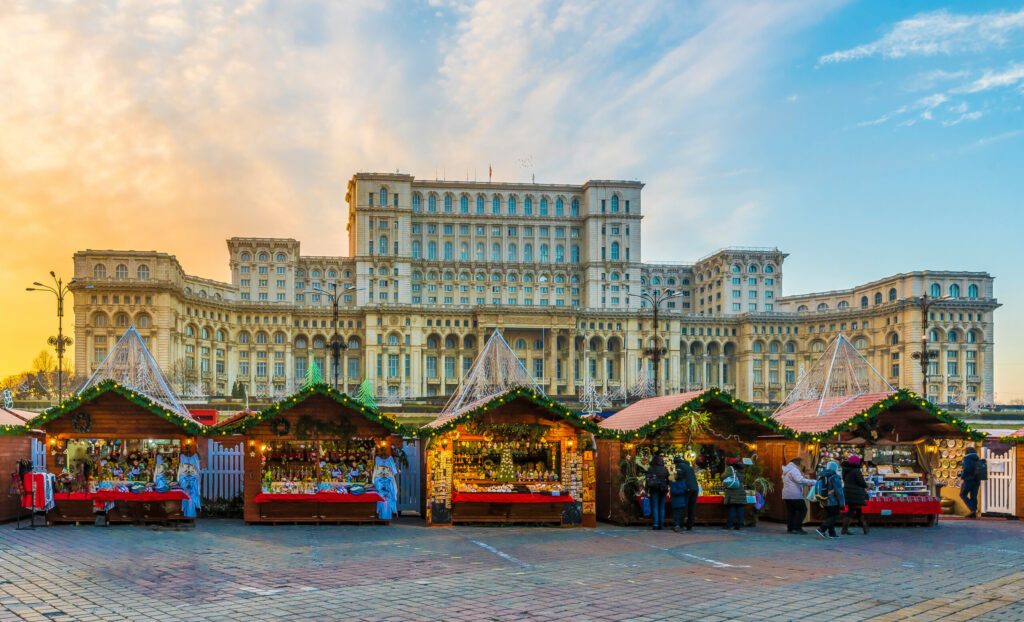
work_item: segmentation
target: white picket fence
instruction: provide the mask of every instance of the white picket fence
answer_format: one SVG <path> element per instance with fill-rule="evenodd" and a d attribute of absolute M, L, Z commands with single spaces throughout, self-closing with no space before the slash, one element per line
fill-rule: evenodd
<path fill-rule="evenodd" d="M 41 441 L 39 439 L 33 438 L 31 442 L 31 459 L 33 466 L 40 467 L 45 467 L 47 455 L 45 444 Z"/>
<path fill-rule="evenodd" d="M 1003 454 L 997 454 L 986 447 L 982 449 L 982 458 L 986 459 L 988 466 L 988 479 L 982 483 L 981 492 L 981 513 L 988 513 L 1012 515 L 1016 514 L 1016 446 Z"/>
<path fill-rule="evenodd" d="M 240 442 L 233 446 L 227 447 L 212 439 L 208 439 L 207 465 L 202 470 L 202 495 L 204 499 L 213 500 L 230 500 L 241 494 L 243 490 L 244 460 L 245 444 Z"/>

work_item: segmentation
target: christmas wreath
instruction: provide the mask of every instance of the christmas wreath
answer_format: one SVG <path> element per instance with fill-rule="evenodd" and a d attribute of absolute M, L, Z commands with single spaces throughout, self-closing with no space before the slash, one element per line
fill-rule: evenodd
<path fill-rule="evenodd" d="M 73 415 L 71 420 L 74 431 L 82 433 L 87 432 L 91 429 L 91 416 L 86 412 L 78 412 Z"/>
<path fill-rule="evenodd" d="M 286 419 L 281 418 L 274 421 L 272 425 L 272 430 L 276 435 L 281 436 L 285 436 L 289 434 L 291 430 L 291 426 L 290 422 Z"/>

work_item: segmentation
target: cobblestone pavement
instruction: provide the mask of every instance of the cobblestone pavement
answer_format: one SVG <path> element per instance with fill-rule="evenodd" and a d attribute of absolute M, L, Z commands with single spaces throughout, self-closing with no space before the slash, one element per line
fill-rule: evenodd
<path fill-rule="evenodd" d="M 206 520 L 190 531 L 129 527 L 61 526 L 22 532 L 0 525 L 0 620 L 353 620 L 575 620 L 993 620 L 1024 620 L 1024 524 L 1003 521 L 945 522 L 938 528 L 889 528 L 827 542 L 815 535 L 787 536 L 780 525 L 766 524 L 738 533 L 708 528 L 685 534 L 601 525 L 596 529 L 513 528 L 427 528 L 412 518 L 390 526 L 247 526 L 238 521 Z"/>

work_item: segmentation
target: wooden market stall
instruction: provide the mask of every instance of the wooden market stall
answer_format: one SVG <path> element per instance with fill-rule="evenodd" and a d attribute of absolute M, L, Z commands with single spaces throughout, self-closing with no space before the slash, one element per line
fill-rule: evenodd
<path fill-rule="evenodd" d="M 35 412 L 12 408 L 0 407 L 0 471 L 8 488 L 7 492 L 12 493 L 0 495 L 0 522 L 16 519 L 21 509 L 20 489 L 24 487 L 21 470 L 31 469 L 30 459 L 33 435 L 25 424 L 36 416 Z"/>
<path fill-rule="evenodd" d="M 426 470 L 426 515 L 429 526 L 461 523 L 512 523 L 596 527 L 594 435 L 598 430 L 596 424 L 556 403 L 534 387 L 516 387 L 467 405 L 456 413 L 438 419 L 424 427 Z"/>
<path fill-rule="evenodd" d="M 34 418 L 28 425 L 44 434 L 47 454 L 47 470 L 55 476 L 52 508 L 47 514 L 51 522 L 93 522 L 98 516 L 106 522 L 147 522 L 192 521 L 199 503 L 199 479 L 196 437 L 206 429 L 188 415 L 112 380 L 103 380 Z"/>
<path fill-rule="evenodd" d="M 998 440 L 1012 446 L 1012 452 L 1009 471 L 1006 475 L 1012 482 L 1010 487 L 1012 498 L 1009 503 L 1012 515 L 1018 518 L 1024 518 L 1024 427 Z M 994 476 L 990 466 L 990 479 Z"/>
<path fill-rule="evenodd" d="M 933 524 L 942 513 L 942 499 L 958 497 L 961 483 L 958 476 L 965 449 L 969 446 L 979 447 L 984 436 L 963 421 L 908 390 L 902 389 L 854 395 L 791 401 L 773 415 L 788 438 L 766 437 L 758 440 L 759 452 L 768 458 L 770 476 L 780 481 L 782 466 L 795 456 L 802 456 L 809 471 L 819 471 L 830 459 L 841 463 L 851 454 L 860 455 L 870 498 L 863 511 L 870 524 Z M 810 521 L 821 521 L 824 513 L 812 503 Z M 775 509 L 779 504 L 772 504 L 771 518 L 785 520 L 784 509 Z"/>
<path fill-rule="evenodd" d="M 642 399 L 600 422 L 605 438 L 598 441 L 598 515 L 600 519 L 621 524 L 648 524 L 651 520 L 641 512 L 646 467 L 655 452 L 661 452 L 670 471 L 674 471 L 673 456 L 683 456 L 694 468 L 701 488 L 695 520 L 702 524 L 725 524 L 726 514 L 721 477 L 726 468 L 725 459 L 732 457 L 748 463 L 740 472 L 748 489 L 747 522 L 754 522 L 764 494 L 771 488 L 771 482 L 762 478 L 762 463 L 755 451 L 757 438 L 778 429 L 773 421 L 755 408 L 717 389 Z"/>
<path fill-rule="evenodd" d="M 244 518 L 247 523 L 337 522 L 388 523 L 397 511 L 397 473 L 403 467 L 402 426 L 377 410 L 322 383 L 309 386 L 260 412 L 247 415 L 217 433 L 241 435 L 244 443 Z"/>

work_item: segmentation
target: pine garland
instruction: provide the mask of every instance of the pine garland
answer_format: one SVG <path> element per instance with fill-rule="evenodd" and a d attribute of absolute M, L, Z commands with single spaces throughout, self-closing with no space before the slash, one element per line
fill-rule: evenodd
<path fill-rule="evenodd" d="M 577 427 L 595 434 L 601 434 L 601 429 L 592 421 L 558 403 L 529 387 L 514 387 L 463 413 L 451 419 L 436 427 L 426 426 L 420 430 L 420 436 L 427 438 L 437 436 L 452 431 L 457 427 L 517 399 L 521 398 L 568 422 Z"/>
<path fill-rule="evenodd" d="M 376 407 L 367 405 L 352 397 L 324 383 L 304 387 L 294 394 L 285 398 L 261 411 L 244 418 L 236 423 L 225 427 L 218 433 L 239 433 L 263 422 L 280 416 L 289 409 L 300 404 L 315 395 L 322 395 L 351 410 L 368 420 L 382 425 L 394 434 L 400 434 L 404 436 L 415 436 L 415 431 L 408 429 L 394 419 L 381 413 Z"/>
<path fill-rule="evenodd" d="M 180 427 L 191 434 L 200 435 L 207 433 L 208 428 L 202 424 L 167 408 L 143 394 L 122 385 L 113 380 L 108 379 L 96 384 L 80 394 L 74 395 L 60 404 L 50 407 L 23 425 L 7 425 L 0 427 L 0 434 L 24 434 L 49 423 L 76 409 L 88 404 L 107 393 L 114 393 L 143 408 L 157 416 Z"/>

